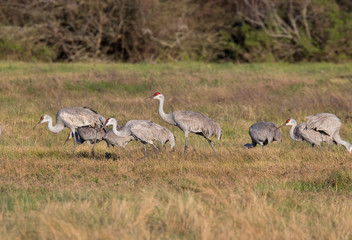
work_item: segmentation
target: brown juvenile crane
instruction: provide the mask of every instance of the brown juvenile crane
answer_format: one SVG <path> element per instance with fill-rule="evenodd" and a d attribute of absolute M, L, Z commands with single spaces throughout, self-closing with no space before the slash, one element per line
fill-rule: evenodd
<path fill-rule="evenodd" d="M 189 133 L 194 133 L 198 135 L 202 136 L 206 139 L 213 150 L 216 157 L 219 159 L 211 141 L 209 138 L 213 135 L 215 135 L 219 141 L 221 137 L 221 128 L 219 124 L 212 119 L 202 114 L 197 112 L 187 111 L 175 111 L 169 114 L 167 114 L 163 111 L 165 96 L 159 92 L 156 92 L 155 94 L 149 97 L 150 98 L 155 99 L 159 101 L 159 114 L 162 119 L 166 122 L 179 128 L 184 132 L 185 138 L 185 143 L 184 154 L 185 156 L 188 146 L 188 137 Z"/>

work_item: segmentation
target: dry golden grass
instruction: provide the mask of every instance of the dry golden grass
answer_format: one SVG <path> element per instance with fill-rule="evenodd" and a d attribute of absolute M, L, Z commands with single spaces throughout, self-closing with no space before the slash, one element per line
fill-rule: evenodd
<path fill-rule="evenodd" d="M 305 142 L 294 143 L 288 137 L 288 127 L 282 129 L 284 143 L 268 145 L 264 153 L 261 148 L 245 150 L 241 147 L 249 141 L 248 127 L 256 121 L 271 121 L 279 125 L 291 116 L 301 123 L 306 116 L 321 112 L 333 112 L 342 119 L 341 137 L 352 143 L 352 64 L 303 64 L 299 65 L 275 64 L 241 65 L 225 64 L 221 65 L 197 63 L 146 65 L 88 63 L 84 64 L 35 64 L 2 62 L 0 66 L 0 89 L 2 134 L 0 140 L 0 239 L 294 239 L 352 239 L 352 156 L 342 147 L 313 149 Z M 76 156 L 72 158 L 72 143 L 62 146 L 69 130 L 56 134 L 50 133 L 44 124 L 32 129 L 43 113 L 55 115 L 58 109 L 71 106 L 89 106 L 107 117 L 114 116 L 121 123 L 131 119 L 150 119 L 169 128 L 177 137 L 175 151 L 170 151 L 168 143 L 158 155 L 150 148 L 150 158 L 139 161 L 134 160 L 143 155 L 142 145 L 137 142 L 127 145 L 126 149 L 107 149 L 105 143 L 98 143 L 95 160 L 89 157 L 90 147 L 83 145 L 77 147 Z M 157 102 L 143 100 L 158 90 L 166 95 L 166 112 L 181 109 L 200 111 L 217 120 L 224 130 L 221 142 L 213 141 L 220 158 L 218 162 L 205 140 L 197 136 L 190 136 L 188 156 L 183 157 L 184 138 L 181 131 L 164 123 L 157 114 Z"/>

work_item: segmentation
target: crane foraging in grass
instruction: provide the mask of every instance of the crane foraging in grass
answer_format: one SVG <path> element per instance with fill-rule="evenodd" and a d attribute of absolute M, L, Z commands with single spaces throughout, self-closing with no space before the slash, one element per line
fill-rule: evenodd
<path fill-rule="evenodd" d="M 167 114 L 163 111 L 165 96 L 159 92 L 157 92 L 148 98 L 154 99 L 159 101 L 159 114 L 162 119 L 166 122 L 179 128 L 184 132 L 185 138 L 185 143 L 184 154 L 185 156 L 188 146 L 188 137 L 189 133 L 194 133 L 198 135 L 202 136 L 206 139 L 213 150 L 216 157 L 219 159 L 211 141 L 209 138 L 214 134 L 219 141 L 221 137 L 221 128 L 219 124 L 212 119 L 202 114 L 197 112 L 187 111 L 175 111 L 171 113 Z"/>
<path fill-rule="evenodd" d="M 91 151 L 92 156 L 96 155 L 95 154 L 94 150 L 95 144 L 103 140 L 105 140 L 105 136 L 107 131 L 105 127 L 98 128 L 98 129 L 89 126 L 86 126 L 82 127 L 78 127 L 74 135 L 72 132 L 69 132 L 68 136 L 64 144 L 71 138 L 75 138 L 76 143 L 79 145 L 84 144 L 82 143 L 86 142 L 90 144 L 94 144 Z"/>
<path fill-rule="evenodd" d="M 341 139 L 339 132 L 341 127 L 341 121 L 336 115 L 329 113 L 319 113 L 313 116 L 308 116 L 308 121 L 302 123 L 297 126 L 297 122 L 291 118 L 289 119 L 283 124 L 280 126 L 290 125 L 292 126 L 289 133 L 292 140 L 296 141 L 300 141 L 304 140 L 312 144 L 312 148 L 315 145 L 321 146 L 322 142 L 327 142 L 329 147 L 333 141 L 335 144 L 342 145 L 351 153 L 352 149 L 352 145 L 349 143 Z M 294 131 L 296 127 L 296 131 Z"/>
<path fill-rule="evenodd" d="M 155 123 L 151 121 L 143 120 L 131 120 L 117 130 L 117 120 L 114 118 L 108 118 L 105 124 L 106 126 L 113 125 L 113 131 L 115 135 L 122 138 L 126 138 L 126 146 L 128 139 L 133 140 L 140 141 L 144 146 L 144 157 L 147 157 L 147 151 L 146 144 L 150 144 L 158 151 L 160 150 L 154 145 L 153 141 L 155 140 L 159 141 L 163 145 L 169 141 L 172 150 L 175 144 L 175 139 L 173 134 L 166 128 Z"/>
<path fill-rule="evenodd" d="M 53 121 L 52 117 L 46 114 L 41 117 L 39 121 L 33 128 L 34 130 L 38 125 L 43 123 L 48 122 L 48 128 L 50 132 L 58 133 L 66 127 L 70 129 L 72 134 L 75 134 L 75 132 L 78 127 L 89 126 L 95 129 L 97 134 L 99 129 L 102 127 L 105 122 L 105 118 L 102 115 L 91 109 L 86 107 L 73 107 L 71 108 L 65 108 L 61 109 L 57 112 L 56 119 L 56 124 L 57 125 L 53 126 Z M 74 138 L 74 147 L 73 152 L 75 152 L 76 138 Z M 95 146 L 95 141 L 94 144 Z M 93 148 L 94 150 L 94 145 Z"/>
<path fill-rule="evenodd" d="M 75 134 L 76 141 L 79 145 L 84 143 L 85 142 L 91 144 L 95 141 L 97 142 L 104 141 L 106 142 L 108 147 L 113 146 L 113 147 L 118 146 L 122 148 L 125 148 L 126 144 L 131 141 L 135 138 L 131 136 L 123 137 L 119 137 L 114 133 L 112 129 L 111 130 L 107 130 L 105 126 L 99 129 L 95 140 L 96 131 L 94 128 L 90 127 L 78 127 L 77 130 Z M 74 137 L 72 133 L 73 132 L 69 132 L 68 136 L 65 142 L 65 143 L 70 139 Z M 124 126 L 116 128 L 120 131 Z M 92 149 L 93 153 L 94 149 Z"/>
<path fill-rule="evenodd" d="M 264 146 L 274 141 L 278 141 L 280 144 L 282 140 L 281 132 L 273 123 L 269 122 L 259 122 L 250 126 L 249 130 L 249 134 L 253 143 L 248 143 L 243 146 L 247 149 L 255 147 L 257 144 L 261 145 L 263 150 L 264 150 Z"/>

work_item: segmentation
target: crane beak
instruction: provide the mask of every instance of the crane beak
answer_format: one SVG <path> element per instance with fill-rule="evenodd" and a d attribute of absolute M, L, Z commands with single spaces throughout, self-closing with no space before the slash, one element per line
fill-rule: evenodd
<path fill-rule="evenodd" d="M 42 120 L 40 120 L 33 128 L 33 131 L 40 123 L 41 125 Z"/>
<path fill-rule="evenodd" d="M 155 96 L 153 94 L 152 96 L 145 98 L 145 100 L 150 99 L 151 99 Z"/>
<path fill-rule="evenodd" d="M 276 128 L 280 128 L 287 125 L 286 124 L 286 123 L 285 123 L 281 125 Z"/>
<path fill-rule="evenodd" d="M 70 138 L 71 133 L 70 131 L 63 145 L 65 145 Z"/>

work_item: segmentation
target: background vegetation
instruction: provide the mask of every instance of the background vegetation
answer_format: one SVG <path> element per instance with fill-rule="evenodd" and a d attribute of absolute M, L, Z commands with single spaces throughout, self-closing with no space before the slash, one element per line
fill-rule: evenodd
<path fill-rule="evenodd" d="M 190 60 L 220 62 L 226 61 L 245 62 L 286 61 L 290 62 L 305 61 L 326 61 L 341 62 L 352 59 L 352 4 L 350 0 L 184 0 L 180 1 L 166 0 L 30 0 L 2 0 L 0 6 L 0 58 L 4 60 L 47 61 L 83 61 L 94 59 L 135 62 L 151 61 Z"/>
<path fill-rule="evenodd" d="M 350 93 L 352 64 L 316 64 L 210 64 L 188 63 L 148 65 L 75 63 L 38 64 L 1 62 L 0 67 L 0 89 L 2 134 L 0 140 L 0 239 L 214 239 L 352 239 L 352 168 L 351 155 L 342 147 L 315 149 L 305 142 L 296 143 L 289 139 L 287 127 L 282 129 L 283 144 L 270 144 L 264 151 L 260 148 L 244 150 L 243 145 L 250 141 L 247 128 L 256 121 L 271 121 L 278 125 L 293 116 L 298 122 L 304 121 L 306 116 L 321 112 L 332 112 L 342 119 L 341 137 L 352 143 L 352 97 Z M 57 134 L 50 133 L 45 125 L 32 129 L 43 113 L 55 115 L 58 109 L 68 106 L 89 106 L 106 116 L 115 116 L 121 124 L 131 119 L 150 119 L 167 127 L 177 136 L 175 150 L 170 152 L 169 145 L 156 156 L 150 147 L 151 157 L 141 161 L 134 160 L 144 155 L 140 143 L 130 143 L 125 150 L 108 150 L 103 142 L 97 145 L 96 159 L 89 159 L 90 146 L 77 146 L 77 156 L 72 159 L 72 143 L 62 146 L 69 130 Z M 208 143 L 198 136 L 190 136 L 188 156 L 183 158 L 184 137 L 181 131 L 164 123 L 157 114 L 157 102 L 143 100 L 158 90 L 166 95 L 166 112 L 181 109 L 187 109 L 202 112 L 218 121 L 224 130 L 221 141 L 213 141 L 221 161 L 216 160 Z M 112 153 L 107 159 L 106 152 Z"/>

